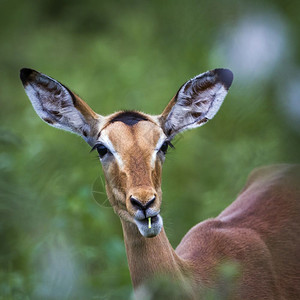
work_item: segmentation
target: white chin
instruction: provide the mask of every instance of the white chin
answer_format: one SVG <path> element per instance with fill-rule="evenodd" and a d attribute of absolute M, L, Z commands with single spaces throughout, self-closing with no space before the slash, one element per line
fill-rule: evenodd
<path fill-rule="evenodd" d="M 148 219 L 140 220 L 135 219 L 135 222 L 138 228 L 140 233 L 145 237 L 149 238 L 157 236 L 160 232 L 162 228 L 163 224 L 162 216 L 158 215 L 154 218 L 150 218 L 153 219 L 155 219 L 151 222 L 151 226 L 149 226 L 149 224 Z"/>

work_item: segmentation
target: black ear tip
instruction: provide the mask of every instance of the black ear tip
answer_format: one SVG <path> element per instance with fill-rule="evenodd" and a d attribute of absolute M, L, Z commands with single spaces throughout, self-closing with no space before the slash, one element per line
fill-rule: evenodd
<path fill-rule="evenodd" d="M 233 79 L 233 73 L 228 69 L 215 69 L 215 71 L 217 75 L 219 80 L 224 84 L 226 89 L 228 90 L 230 87 L 232 83 Z"/>
<path fill-rule="evenodd" d="M 33 72 L 33 70 L 28 68 L 22 68 L 20 71 L 20 78 L 23 83 L 24 84 L 28 82 L 29 77 Z"/>

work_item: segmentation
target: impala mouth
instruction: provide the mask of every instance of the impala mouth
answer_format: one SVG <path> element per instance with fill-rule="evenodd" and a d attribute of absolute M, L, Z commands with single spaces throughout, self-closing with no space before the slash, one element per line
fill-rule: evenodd
<path fill-rule="evenodd" d="M 149 238 L 157 236 L 160 232 L 163 225 L 162 217 L 158 214 L 157 215 L 150 217 L 141 219 L 135 218 L 135 222 L 141 234 L 145 237 Z"/>

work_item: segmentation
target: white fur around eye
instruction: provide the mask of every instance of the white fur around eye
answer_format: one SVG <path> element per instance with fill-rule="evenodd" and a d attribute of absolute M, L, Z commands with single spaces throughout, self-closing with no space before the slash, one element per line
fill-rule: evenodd
<path fill-rule="evenodd" d="M 155 162 L 157 157 L 157 153 L 160 149 L 162 145 L 165 141 L 166 139 L 166 135 L 163 133 L 162 133 L 155 147 L 151 157 L 151 167 L 154 168 L 155 166 Z"/>
<path fill-rule="evenodd" d="M 109 150 L 112 153 L 116 160 L 120 169 L 123 169 L 124 165 L 123 161 L 121 157 L 115 149 L 113 145 L 105 131 L 105 128 L 101 133 L 100 139 L 97 141 L 103 143 Z"/>

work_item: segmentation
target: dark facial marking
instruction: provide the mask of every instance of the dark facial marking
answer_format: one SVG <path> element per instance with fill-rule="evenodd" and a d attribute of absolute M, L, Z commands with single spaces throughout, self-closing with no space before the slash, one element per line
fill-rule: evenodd
<path fill-rule="evenodd" d="M 148 120 L 146 117 L 139 113 L 134 111 L 125 111 L 120 113 L 111 120 L 110 123 L 113 123 L 118 121 L 122 122 L 127 125 L 132 126 L 139 122 L 140 121 L 146 121 Z"/>

